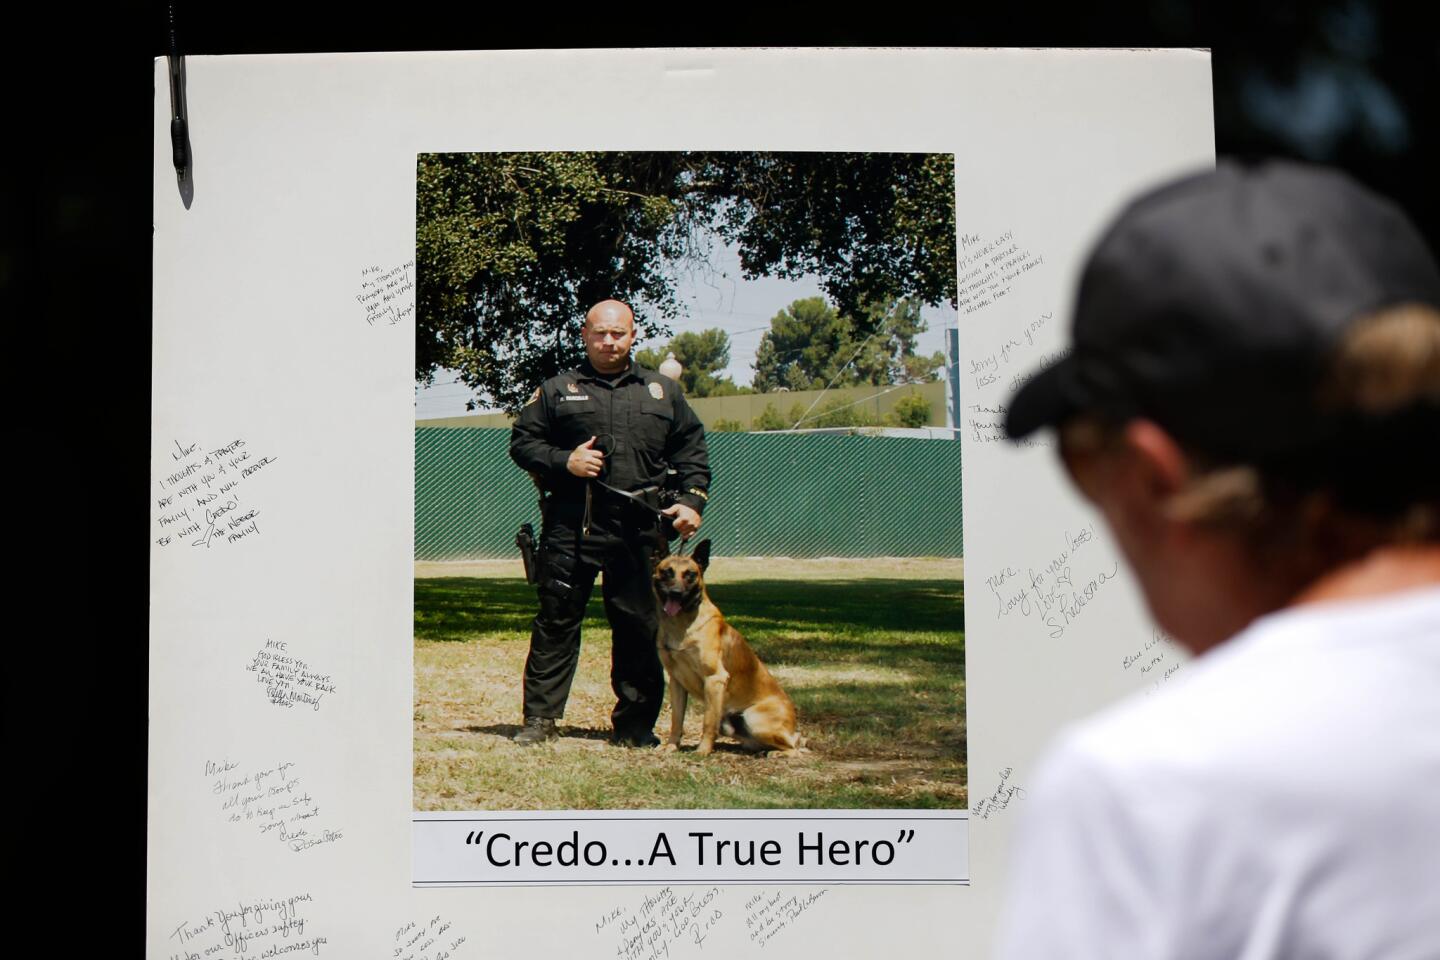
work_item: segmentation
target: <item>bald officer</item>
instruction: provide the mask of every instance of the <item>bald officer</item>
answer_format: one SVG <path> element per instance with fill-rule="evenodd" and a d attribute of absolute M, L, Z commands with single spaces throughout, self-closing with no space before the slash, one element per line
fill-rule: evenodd
<path fill-rule="evenodd" d="M 653 563 L 668 552 L 666 526 L 687 539 L 698 529 L 708 496 L 710 473 L 703 427 L 673 380 L 633 363 L 630 353 L 636 334 L 633 311 L 619 300 L 605 300 L 588 310 L 582 328 L 586 361 L 544 382 L 515 421 L 510 448 L 512 459 L 535 477 L 545 493 L 538 582 L 539 612 L 534 621 L 524 676 L 524 725 L 513 741 L 525 747 L 556 739 L 578 660 L 581 622 L 597 575 L 603 571 L 604 608 L 612 629 L 611 685 L 618 700 L 612 712 L 613 742 L 628 746 L 656 746 L 653 728 L 661 706 L 664 676 L 655 645 L 657 618 L 649 578 Z M 672 469 L 678 482 L 679 501 L 661 509 L 657 495 Z"/>

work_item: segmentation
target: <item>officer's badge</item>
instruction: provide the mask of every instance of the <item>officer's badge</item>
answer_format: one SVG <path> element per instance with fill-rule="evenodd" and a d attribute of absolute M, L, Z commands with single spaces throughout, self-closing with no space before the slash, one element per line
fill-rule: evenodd
<path fill-rule="evenodd" d="M 573 382 L 567 382 L 566 387 L 568 392 L 577 394 L 580 392 L 578 386 Z"/>
<path fill-rule="evenodd" d="M 655 399 L 660 400 L 664 398 L 664 391 L 662 385 L 657 382 L 650 382 L 648 385 L 649 394 Z"/>
<path fill-rule="evenodd" d="M 541 389 L 537 387 L 525 404 L 527 406 L 539 400 L 541 396 Z"/>

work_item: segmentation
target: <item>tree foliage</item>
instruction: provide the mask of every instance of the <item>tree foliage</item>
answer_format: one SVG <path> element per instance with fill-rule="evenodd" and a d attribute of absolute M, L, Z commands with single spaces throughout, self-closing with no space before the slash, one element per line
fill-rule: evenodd
<path fill-rule="evenodd" d="M 858 320 L 829 305 L 822 297 L 796 300 L 771 319 L 771 329 L 761 338 L 754 365 L 754 386 L 758 391 L 819 389 L 867 384 L 882 385 L 931 381 L 944 363 L 943 354 L 915 355 L 915 340 L 927 327 L 920 315 L 920 303 L 911 297 L 889 302 L 867 301 L 860 306 Z"/>
<path fill-rule="evenodd" d="M 802 428 L 869 427 L 893 425 L 893 420 L 876 412 L 869 404 L 835 399 L 827 402 L 815 411 L 811 411 L 808 415 L 797 405 L 791 412 L 791 425 L 799 421 Z"/>
<path fill-rule="evenodd" d="M 694 398 L 714 396 L 724 396 L 752 392 L 749 388 L 736 385 L 731 378 L 715 375 L 730 363 L 730 344 L 728 334 L 718 327 L 695 332 L 686 331 L 674 336 L 664 348 L 638 350 L 634 356 L 641 365 L 657 370 L 668 353 L 673 353 L 677 361 L 682 365 L 681 384 L 687 396 Z"/>
<path fill-rule="evenodd" d="M 546 153 L 542 154 L 450 154 L 421 156 L 417 182 L 417 381 L 428 383 L 440 366 L 456 371 L 463 382 L 513 411 L 543 379 L 577 363 L 584 354 L 578 331 L 585 309 L 606 297 L 647 301 L 662 319 L 679 311 L 663 266 L 685 257 L 695 217 L 676 191 L 682 165 L 677 154 Z"/>
<path fill-rule="evenodd" d="M 783 418 L 773 403 L 768 403 L 760 415 L 752 422 L 752 429 L 761 431 L 784 430 L 798 427 L 802 429 L 864 427 L 921 427 L 928 423 L 932 406 L 922 397 L 916 394 L 901 398 L 890 411 L 880 414 L 871 402 L 858 402 L 837 398 L 826 402 L 817 409 L 809 409 L 801 403 L 792 404 L 788 416 Z"/>
<path fill-rule="evenodd" d="M 681 308 L 675 296 L 675 267 L 703 262 L 713 237 L 737 245 L 745 277 L 817 275 L 829 299 L 861 326 L 875 318 L 860 305 L 909 297 L 931 304 L 955 300 L 953 166 L 949 155 L 906 154 L 553 152 L 422 155 L 417 176 L 417 382 L 429 383 L 439 368 L 453 369 L 470 388 L 513 412 L 540 380 L 576 363 L 583 353 L 577 329 L 587 307 L 609 296 L 632 302 L 650 335 L 666 336 Z"/>
<path fill-rule="evenodd" d="M 859 318 L 862 303 L 912 296 L 930 305 L 956 301 L 953 157 L 945 154 L 740 153 L 718 175 L 733 203 L 725 208 L 720 233 L 738 244 L 746 276 L 776 275 L 793 279 L 808 275 L 820 276 L 823 291 L 842 313 Z"/>
<path fill-rule="evenodd" d="M 782 416 L 773 403 L 768 403 L 760 415 L 753 420 L 752 429 L 758 431 L 769 431 L 799 429 L 896 426 L 900 424 L 893 414 L 879 414 L 868 404 L 834 398 L 817 409 L 811 409 L 799 402 L 792 404 L 787 415 Z"/>
<path fill-rule="evenodd" d="M 915 428 L 926 426 L 929 422 L 932 413 L 931 404 L 923 397 L 918 394 L 912 394 L 898 399 L 892 411 L 897 424 L 901 426 Z"/>
<path fill-rule="evenodd" d="M 768 402 L 762 411 L 752 422 L 753 429 L 760 431 L 769 431 L 786 429 L 791 425 L 781 415 L 773 402 Z"/>

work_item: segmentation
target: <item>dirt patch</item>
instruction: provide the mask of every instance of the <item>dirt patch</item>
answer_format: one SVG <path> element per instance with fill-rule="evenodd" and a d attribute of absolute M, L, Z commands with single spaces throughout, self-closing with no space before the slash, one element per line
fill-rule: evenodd
<path fill-rule="evenodd" d="M 787 687 L 802 688 L 808 686 L 844 684 L 909 684 L 915 680 L 915 675 L 905 670 L 882 667 L 814 667 L 790 664 L 783 666 L 771 666 L 771 672 Z"/>
<path fill-rule="evenodd" d="M 414 799 L 417 809 L 683 809 L 963 807 L 965 800 L 963 633 L 957 588 L 963 567 L 960 560 L 716 558 L 711 580 L 726 581 L 725 600 L 772 656 L 768 662 L 794 699 L 811 751 L 796 757 L 752 756 L 725 736 L 708 759 L 695 754 L 703 719 L 695 704 L 687 715 L 680 753 L 611 747 L 610 631 L 595 600 L 584 623 L 578 668 L 556 742 L 526 751 L 509 742 L 522 721 L 521 685 L 535 594 L 523 585 L 518 560 L 417 564 L 416 598 Z M 667 703 L 661 710 L 654 732 L 665 738 L 670 720 Z M 812 577 L 807 590 L 782 581 Z"/>
<path fill-rule="evenodd" d="M 522 562 L 518 555 L 513 559 L 486 559 L 467 561 L 439 562 L 417 561 L 414 566 L 416 578 L 470 577 L 485 579 L 510 578 L 524 578 L 524 570 Z"/>

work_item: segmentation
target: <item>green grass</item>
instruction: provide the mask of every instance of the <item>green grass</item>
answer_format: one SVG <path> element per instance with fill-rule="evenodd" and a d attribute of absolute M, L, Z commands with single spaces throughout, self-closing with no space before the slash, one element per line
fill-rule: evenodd
<path fill-rule="evenodd" d="M 533 589 L 519 579 L 452 577 L 415 580 L 415 803 L 417 809 L 805 808 L 964 807 L 966 802 L 963 582 L 957 579 L 910 578 L 827 580 L 734 579 L 710 585 L 711 597 L 756 650 L 793 698 L 811 752 L 791 759 L 746 754 L 725 737 L 709 759 L 691 753 L 699 733 L 699 707 L 692 703 L 680 754 L 625 750 L 605 744 L 613 697 L 609 688 L 609 632 L 596 594 L 583 627 L 581 662 L 558 742 L 524 751 L 507 742 L 520 721 L 521 675 L 535 603 Z M 669 730 L 668 702 L 656 727 L 660 736 Z"/>

